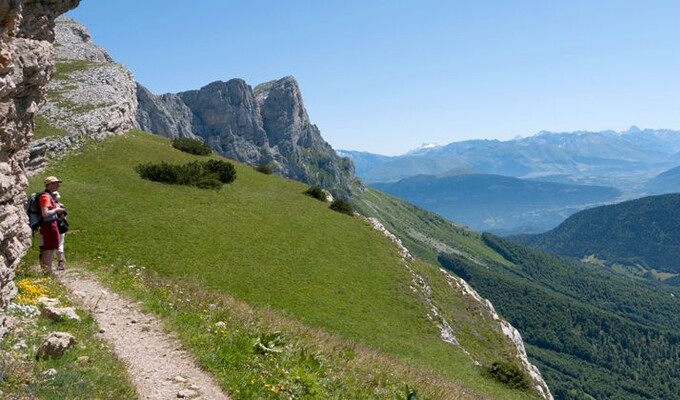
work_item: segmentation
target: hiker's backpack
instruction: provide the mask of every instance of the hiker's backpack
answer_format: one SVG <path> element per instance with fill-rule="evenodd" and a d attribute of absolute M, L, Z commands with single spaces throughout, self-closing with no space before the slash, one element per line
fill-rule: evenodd
<path fill-rule="evenodd" d="M 26 212 L 28 216 L 29 221 L 29 225 L 33 231 L 39 229 L 43 221 L 39 204 L 39 200 L 40 196 L 47 192 L 32 193 L 26 204 Z"/>

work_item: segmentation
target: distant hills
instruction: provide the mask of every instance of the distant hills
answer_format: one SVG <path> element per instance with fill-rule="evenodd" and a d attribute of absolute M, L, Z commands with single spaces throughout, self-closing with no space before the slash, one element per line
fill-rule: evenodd
<path fill-rule="evenodd" d="M 633 192 L 644 190 L 641 186 L 647 181 L 663 171 L 680 165 L 680 131 L 641 129 L 633 126 L 627 131 L 576 132 L 566 133 L 541 132 L 534 136 L 504 141 L 494 140 L 472 140 L 457 142 L 442 146 L 424 148 L 399 156 L 369 158 L 365 152 L 360 155 L 365 162 L 357 169 L 357 174 L 366 182 L 394 182 L 404 178 L 420 174 L 438 175 L 452 169 L 467 169 L 481 173 L 502 175 L 521 178 L 537 178 L 567 183 L 612 186 L 624 191 Z M 344 150 L 340 153 L 353 159 L 359 156 L 356 152 Z"/>
<path fill-rule="evenodd" d="M 514 240 L 538 249 L 557 254 L 581 258 L 590 256 L 608 263 L 637 268 L 651 273 L 653 270 L 673 274 L 680 274 L 680 194 L 667 194 L 642 198 L 616 204 L 588 209 L 573 215 L 553 230 L 542 234 L 518 236 Z"/>
<path fill-rule="evenodd" d="M 643 129 L 634 126 L 626 131 L 577 132 L 565 133 L 541 132 L 534 136 L 504 141 L 494 140 L 468 140 L 441 146 L 424 146 L 400 156 L 388 156 L 343 150 L 338 153 L 355 161 L 357 175 L 368 184 L 442 215 L 457 223 L 502 235 L 525 233 L 539 233 L 552 228 L 572 214 L 583 209 L 648 195 L 680 191 L 680 131 Z M 570 186 L 549 185 L 548 182 Z"/>
<path fill-rule="evenodd" d="M 675 167 L 658 175 L 649 181 L 645 186 L 646 190 L 651 194 L 658 194 L 665 193 L 680 192 L 680 167 Z"/>
<path fill-rule="evenodd" d="M 467 225 L 476 230 L 504 233 L 515 232 L 540 232 L 554 227 L 571 214 L 587 206 L 615 201 L 622 192 L 610 187 L 578 185 L 527 180 L 497 175 L 460 173 L 446 176 L 420 175 L 403 179 L 394 183 L 373 183 L 373 187 L 400 198 L 459 223 Z"/>

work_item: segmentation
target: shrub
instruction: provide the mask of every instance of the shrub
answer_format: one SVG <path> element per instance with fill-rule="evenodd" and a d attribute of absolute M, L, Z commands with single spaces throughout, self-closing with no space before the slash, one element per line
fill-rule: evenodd
<path fill-rule="evenodd" d="M 512 388 L 521 389 L 528 389 L 530 386 L 530 379 L 526 373 L 517 365 L 514 363 L 503 361 L 497 361 L 485 370 L 487 374 L 500 382 Z"/>
<path fill-rule="evenodd" d="M 259 172 L 267 175 L 271 175 L 273 172 L 273 171 L 272 167 L 268 164 L 263 164 L 258 166 L 254 169 Z"/>
<path fill-rule="evenodd" d="M 150 163 L 137 165 L 134 170 L 144 179 L 159 182 L 173 184 L 178 183 L 179 177 L 179 172 L 177 166 L 171 165 L 163 161 L 159 164 Z"/>
<path fill-rule="evenodd" d="M 172 140 L 172 146 L 177 149 L 191 154 L 198 155 L 208 155 L 212 153 L 212 149 L 200 140 L 187 138 L 176 138 Z"/>
<path fill-rule="evenodd" d="M 209 160 L 204 162 L 204 166 L 207 171 L 216 175 L 220 182 L 225 183 L 231 183 L 235 180 L 236 176 L 236 172 L 235 167 L 231 163 L 221 160 Z"/>
<path fill-rule="evenodd" d="M 343 213 L 351 216 L 355 213 L 352 206 L 348 201 L 340 199 L 336 199 L 330 204 L 329 208 L 335 211 Z"/>
<path fill-rule="evenodd" d="M 174 165 L 163 162 L 156 164 L 151 163 L 136 165 L 135 170 L 143 179 L 170 184 L 178 184 L 192 186 L 207 189 L 219 189 L 223 183 L 230 183 L 234 181 L 236 177 L 236 172 L 234 166 L 230 163 L 220 160 L 209 160 L 204 162 L 200 161 L 196 161 L 181 165 Z"/>
<path fill-rule="evenodd" d="M 327 197 L 326 198 L 326 194 L 322 188 L 318 186 L 310 186 L 304 193 L 309 196 L 317 199 L 322 201 L 326 201 Z"/>

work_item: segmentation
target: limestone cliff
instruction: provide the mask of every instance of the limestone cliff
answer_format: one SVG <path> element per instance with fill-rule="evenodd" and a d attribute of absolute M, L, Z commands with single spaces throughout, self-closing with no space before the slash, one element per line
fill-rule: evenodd
<path fill-rule="evenodd" d="M 53 31 L 55 18 L 78 5 L 80 0 L 0 0 L 0 224 L 0 308 L 5 307 L 17 292 L 13 281 L 15 270 L 30 244 L 30 232 L 27 226 L 23 206 L 27 184 L 25 164 L 29 154 L 28 147 L 33 130 L 33 119 L 46 97 L 48 83 L 53 72 Z"/>
<path fill-rule="evenodd" d="M 132 74 L 127 68 L 114 62 L 107 52 L 93 43 L 90 34 L 84 26 L 68 18 L 62 17 L 57 19 L 55 29 L 56 73 L 49 85 L 48 101 L 39 114 L 43 121 L 52 128 L 57 128 L 62 131 L 63 135 L 40 137 L 31 144 L 31 160 L 28 166 L 34 171 L 41 167 L 47 155 L 60 155 L 78 146 L 84 137 L 101 138 L 111 134 L 122 133 L 137 126 L 135 116 L 137 108 L 136 84 Z"/>
<path fill-rule="evenodd" d="M 136 120 L 143 130 L 169 137 L 200 137 L 220 154 L 253 165 L 269 164 L 277 173 L 290 178 L 331 189 L 337 194 L 348 194 L 354 178 L 354 167 L 350 160 L 338 156 L 329 144 L 324 141 L 317 126 L 312 124 L 305 109 L 299 85 L 293 77 L 284 78 L 259 85 L 253 89 L 244 81 L 240 79 L 213 82 L 198 90 L 155 96 L 140 86 L 137 92 L 139 107 Z"/>

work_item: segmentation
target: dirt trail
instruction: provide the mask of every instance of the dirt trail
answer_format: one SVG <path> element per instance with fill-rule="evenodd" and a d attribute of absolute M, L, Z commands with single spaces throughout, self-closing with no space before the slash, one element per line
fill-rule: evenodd
<path fill-rule="evenodd" d="M 117 356 L 126 363 L 131 379 L 136 387 L 141 399 L 163 400 L 185 398 L 211 400 L 228 399 L 211 377 L 196 366 L 191 357 L 182 347 L 178 340 L 164 330 L 159 320 L 152 316 L 142 313 L 138 304 L 106 289 L 98 281 L 79 271 L 70 270 L 59 274 L 58 279 L 74 293 L 73 300 L 92 314 L 100 328 L 100 336 L 112 345 Z"/>

